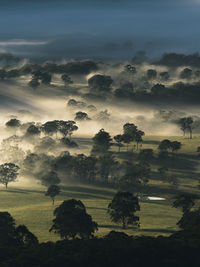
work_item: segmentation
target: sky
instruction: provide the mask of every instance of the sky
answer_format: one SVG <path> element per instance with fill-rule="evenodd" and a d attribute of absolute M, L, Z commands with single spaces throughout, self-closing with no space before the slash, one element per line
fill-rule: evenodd
<path fill-rule="evenodd" d="M 200 51 L 200 31 L 199 27 L 200 23 L 200 0 L 93 0 L 0 0 L 0 52 L 9 51 L 19 56 L 37 59 L 61 60 L 68 59 L 105 59 L 112 60 L 129 59 L 133 57 L 137 51 L 143 50 L 151 57 L 158 57 L 165 52 L 192 53 Z"/>

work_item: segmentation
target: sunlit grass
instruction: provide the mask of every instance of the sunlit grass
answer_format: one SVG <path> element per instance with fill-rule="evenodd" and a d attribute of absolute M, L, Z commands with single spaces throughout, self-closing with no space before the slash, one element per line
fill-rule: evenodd
<path fill-rule="evenodd" d="M 42 186 L 22 185 L 23 184 L 12 183 L 7 190 L 0 186 L 0 211 L 9 211 L 15 219 L 17 224 L 24 224 L 39 238 L 40 242 L 49 241 L 55 241 L 59 239 L 59 236 L 49 232 L 53 218 L 53 210 L 64 200 L 73 198 L 82 200 L 87 209 L 87 211 L 99 225 L 99 230 L 95 235 L 100 236 L 107 234 L 110 230 L 122 231 L 121 226 L 111 222 L 107 212 L 107 206 L 117 189 L 88 185 L 68 184 L 62 185 L 62 192 L 56 199 L 54 207 L 52 204 L 50 198 L 45 196 L 45 192 L 46 188 Z M 173 141 L 174 140 L 180 141 L 183 145 L 181 149 L 178 153 L 179 158 L 186 154 L 193 163 L 195 167 L 191 170 L 183 169 L 169 169 L 170 175 L 176 175 L 179 180 L 179 184 L 178 188 L 174 188 L 166 182 L 151 177 L 149 184 L 153 190 L 149 194 L 155 196 L 166 197 L 165 201 L 140 201 L 141 211 L 137 213 L 140 217 L 140 230 L 130 226 L 124 231 L 128 234 L 133 235 L 168 235 L 172 232 L 178 229 L 176 224 L 182 215 L 180 211 L 172 207 L 172 203 L 174 194 L 180 192 L 190 192 L 198 194 L 199 192 L 197 179 L 199 170 L 199 161 L 196 150 L 200 143 L 200 136 L 195 136 L 192 140 L 182 137 L 145 136 L 142 148 L 152 148 L 157 153 L 158 142 L 167 138 Z M 84 153 L 91 151 L 92 142 L 85 147 Z M 152 171 L 156 173 L 158 165 L 152 165 Z M 117 152 L 117 147 L 112 147 L 112 152 Z M 126 152 L 126 148 L 122 148 L 122 152 Z M 117 158 L 121 154 L 115 153 Z M 138 153 L 136 150 L 134 153 Z"/>

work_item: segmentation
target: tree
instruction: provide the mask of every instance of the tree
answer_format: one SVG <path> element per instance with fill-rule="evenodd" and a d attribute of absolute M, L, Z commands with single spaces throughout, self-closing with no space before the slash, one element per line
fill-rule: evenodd
<path fill-rule="evenodd" d="M 26 131 L 26 136 L 33 136 L 31 137 L 36 136 L 40 135 L 41 131 L 39 128 L 40 127 L 38 127 L 33 124 L 31 125 L 30 125 Z"/>
<path fill-rule="evenodd" d="M 144 132 L 140 130 L 137 130 L 134 137 L 134 141 L 136 142 L 137 151 L 138 149 L 139 142 L 141 145 L 142 147 L 142 144 L 141 144 L 143 141 L 142 137 L 144 134 Z"/>
<path fill-rule="evenodd" d="M 77 148 L 78 146 L 78 144 L 70 139 L 66 137 L 64 137 L 60 139 L 60 144 L 63 145 L 64 145 L 69 148 Z"/>
<path fill-rule="evenodd" d="M 135 140 L 137 130 L 137 126 L 135 124 L 131 123 L 127 123 L 123 125 L 123 142 L 127 144 L 127 152 L 128 150 L 128 144 Z"/>
<path fill-rule="evenodd" d="M 92 152 L 99 152 L 103 153 L 107 152 L 111 145 L 111 141 L 112 139 L 109 133 L 107 132 L 103 129 L 101 129 L 93 138 L 93 143 L 94 143 L 93 147 Z"/>
<path fill-rule="evenodd" d="M 80 112 L 77 112 L 74 120 L 76 121 L 80 121 L 91 120 L 88 116 L 88 114 L 84 112 L 78 111 Z"/>
<path fill-rule="evenodd" d="M 187 117 L 186 120 L 187 129 L 188 129 L 190 135 L 190 139 L 192 139 L 192 126 L 193 122 L 194 122 L 192 117 Z"/>
<path fill-rule="evenodd" d="M 182 70 L 180 74 L 180 78 L 183 79 L 191 79 L 192 75 L 192 70 L 188 68 L 186 68 Z"/>
<path fill-rule="evenodd" d="M 115 222 L 116 223 L 122 223 L 122 228 L 124 229 L 129 225 L 135 225 L 139 228 L 139 217 L 134 214 L 135 212 L 140 210 L 140 206 L 139 203 L 138 198 L 134 196 L 129 192 L 117 192 L 108 206 L 108 214 L 110 215 L 111 221 Z"/>
<path fill-rule="evenodd" d="M 183 135 L 185 136 L 186 130 L 188 130 L 190 134 L 190 139 L 192 139 L 192 126 L 193 122 L 194 122 L 192 117 L 182 117 L 184 118 L 180 118 L 178 121 L 178 125 L 179 124 L 182 131 L 183 131 Z"/>
<path fill-rule="evenodd" d="M 171 144 L 170 140 L 166 139 L 165 139 L 161 141 L 158 147 L 159 150 L 162 151 L 167 151 L 171 148 Z"/>
<path fill-rule="evenodd" d="M 162 72 L 159 74 L 161 79 L 164 81 L 168 81 L 170 77 L 170 76 L 168 72 Z"/>
<path fill-rule="evenodd" d="M 196 235 L 196 233 L 199 233 L 200 229 L 200 208 L 197 209 L 192 211 L 184 212 L 182 218 L 178 221 L 177 225 L 181 228 L 185 230 L 193 231 Z"/>
<path fill-rule="evenodd" d="M 45 196 L 50 196 L 50 198 L 52 199 L 52 203 L 54 206 L 54 201 L 56 196 L 60 194 L 60 188 L 56 185 L 50 185 L 48 188 L 46 194 L 45 192 Z"/>
<path fill-rule="evenodd" d="M 65 138 L 68 134 L 71 139 L 71 137 L 72 133 L 77 130 L 78 130 L 78 126 L 77 126 L 75 121 L 65 121 L 62 120 L 58 121 L 58 130 Z"/>
<path fill-rule="evenodd" d="M 0 212 L 0 243 L 1 245 L 13 241 L 15 232 L 15 221 L 11 215 L 7 212 Z"/>
<path fill-rule="evenodd" d="M 162 84 L 158 84 L 154 85 L 151 89 L 151 93 L 156 97 L 162 97 L 166 96 L 167 90 L 167 88 Z"/>
<path fill-rule="evenodd" d="M 52 78 L 51 74 L 47 73 L 48 72 L 43 72 L 42 74 L 41 72 L 41 76 L 40 80 L 41 78 L 41 83 L 44 84 L 49 85 L 51 82 Z"/>
<path fill-rule="evenodd" d="M 99 112 L 96 117 L 96 120 L 103 121 L 108 121 L 110 118 L 110 114 L 107 109 L 103 111 L 101 111 Z"/>
<path fill-rule="evenodd" d="M 23 247 L 30 247 L 38 244 L 38 240 L 36 236 L 28 230 L 28 228 L 24 225 L 20 225 L 16 227 L 15 232 L 16 238 L 18 243 Z"/>
<path fill-rule="evenodd" d="M 55 120 L 53 121 L 48 121 L 42 125 L 42 128 L 41 128 L 44 133 L 51 136 L 52 135 L 58 132 L 59 122 L 60 121 Z"/>
<path fill-rule="evenodd" d="M 110 174 L 112 169 L 113 168 L 115 167 L 117 163 L 112 155 L 113 154 L 104 154 L 99 157 L 97 163 L 98 168 L 101 179 L 103 182 L 108 183 Z"/>
<path fill-rule="evenodd" d="M 149 180 L 150 167 L 148 163 L 144 162 L 137 164 L 133 164 L 130 162 L 126 162 L 125 165 L 124 169 L 125 169 L 124 173 L 120 179 L 119 180 L 118 185 L 121 191 L 122 190 L 127 190 L 131 192 L 137 193 L 140 192 L 140 193 L 146 189 L 146 186 Z"/>
<path fill-rule="evenodd" d="M 128 64 L 124 66 L 124 71 L 130 74 L 136 74 L 137 71 L 135 67 L 130 64 Z"/>
<path fill-rule="evenodd" d="M 16 165 L 12 163 L 5 163 L 0 165 L 0 183 L 5 185 L 6 189 L 8 187 L 8 183 L 13 182 L 15 182 L 19 173 L 18 174 L 19 166 Z"/>
<path fill-rule="evenodd" d="M 97 159 L 94 157 L 88 156 L 90 157 L 88 157 L 83 154 L 78 154 L 77 156 L 73 158 L 72 163 L 72 168 L 76 178 L 80 181 L 83 182 L 87 182 L 85 181 L 91 182 L 95 180 L 96 174 L 96 165 Z"/>
<path fill-rule="evenodd" d="M 170 146 L 173 153 L 174 152 L 180 150 L 182 145 L 181 142 L 176 141 L 172 141 L 174 142 L 171 142 Z"/>
<path fill-rule="evenodd" d="M 32 78 L 30 82 L 28 84 L 31 88 L 36 89 L 40 84 L 37 78 Z"/>
<path fill-rule="evenodd" d="M 73 83 L 73 82 L 70 77 L 66 74 L 63 74 L 61 77 L 61 78 L 63 81 L 65 85 L 66 88 L 68 85 Z"/>
<path fill-rule="evenodd" d="M 128 134 L 123 134 L 122 137 L 123 143 L 125 143 L 127 147 L 127 153 L 128 151 L 128 146 L 133 140 L 132 136 L 131 136 Z"/>
<path fill-rule="evenodd" d="M 60 179 L 55 171 L 51 171 L 41 177 L 41 180 L 42 184 L 46 186 L 55 185 L 60 183 Z"/>
<path fill-rule="evenodd" d="M 14 119 L 10 119 L 7 123 L 6 121 L 6 126 L 10 128 L 17 128 L 21 126 L 21 124 L 20 120 L 19 120 L 15 118 Z"/>
<path fill-rule="evenodd" d="M 102 75 L 98 75 L 100 74 L 96 75 L 95 75 L 88 80 L 88 82 L 89 88 L 95 91 L 100 92 L 110 92 L 111 90 L 111 86 L 113 82 L 112 78 L 110 76 Z"/>
<path fill-rule="evenodd" d="M 189 194 L 184 193 L 184 194 L 177 195 L 175 198 L 175 201 L 173 203 L 173 207 L 177 208 L 181 208 L 183 213 L 188 212 L 189 212 L 194 205 L 195 205 L 195 201 L 197 197 L 195 195 Z"/>
<path fill-rule="evenodd" d="M 157 75 L 157 74 L 156 70 L 152 69 L 148 69 L 150 70 L 147 70 L 147 75 L 148 79 L 155 79 Z"/>
<path fill-rule="evenodd" d="M 98 230 L 98 226 L 96 222 L 94 222 L 89 214 L 87 214 L 86 209 L 83 203 L 79 200 L 72 199 L 70 200 L 66 200 L 58 207 L 54 210 L 54 216 L 57 217 L 53 220 L 53 224 L 49 231 L 53 231 L 61 236 L 61 238 L 67 239 L 70 238 L 74 239 L 77 235 L 78 236 L 82 238 L 88 238 L 92 236 L 94 232 Z"/>
<path fill-rule="evenodd" d="M 0 79 L 3 80 L 6 78 L 6 74 L 7 74 L 5 69 L 0 69 Z"/>
<path fill-rule="evenodd" d="M 114 136 L 114 139 L 117 144 L 118 148 L 118 152 L 120 152 L 120 148 L 124 145 L 122 145 L 123 139 L 123 135 L 117 134 L 119 135 Z"/>

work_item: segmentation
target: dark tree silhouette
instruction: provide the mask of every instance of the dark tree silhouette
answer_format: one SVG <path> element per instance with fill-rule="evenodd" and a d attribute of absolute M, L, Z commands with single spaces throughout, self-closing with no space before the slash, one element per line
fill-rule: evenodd
<path fill-rule="evenodd" d="M 188 68 L 186 68 L 182 70 L 180 74 L 180 78 L 183 79 L 191 79 L 192 77 L 192 70 Z"/>
<path fill-rule="evenodd" d="M 50 197 L 52 199 L 52 203 L 54 206 L 55 197 L 60 194 L 60 188 L 56 185 L 50 185 L 48 188 L 46 193 L 45 194 L 45 195 Z"/>
<path fill-rule="evenodd" d="M 178 120 L 178 124 L 180 125 L 182 132 L 183 130 L 183 134 L 185 137 L 186 130 L 188 130 L 190 135 L 190 139 L 192 139 L 192 126 L 193 122 L 194 122 L 192 117 L 183 117 L 185 118 L 181 118 Z"/>
<path fill-rule="evenodd" d="M 177 141 L 173 141 L 173 143 L 172 141 L 170 145 L 172 152 L 176 152 L 181 149 L 182 144 L 180 143 L 182 142 Z"/>
<path fill-rule="evenodd" d="M 8 183 L 13 182 L 15 182 L 19 173 L 18 174 L 19 166 L 16 165 L 12 163 L 5 163 L 1 165 L 0 166 L 0 183 L 5 185 L 6 189 L 8 187 Z"/>
<path fill-rule="evenodd" d="M 140 210 L 140 206 L 139 203 L 138 198 L 134 196 L 129 192 L 118 192 L 118 194 L 117 192 L 110 203 L 109 202 L 108 209 L 108 213 L 110 216 L 112 221 L 116 223 L 122 223 L 122 228 L 124 229 L 129 225 L 135 225 L 139 228 L 139 217 L 135 216 L 135 212 Z"/>
<path fill-rule="evenodd" d="M 65 85 L 66 88 L 68 85 L 73 83 L 73 82 L 70 77 L 71 76 L 66 75 L 68 74 L 63 74 L 61 77 L 61 78 L 63 81 Z"/>
<path fill-rule="evenodd" d="M 168 72 L 162 72 L 159 74 L 161 79 L 164 81 L 168 81 L 170 77 L 170 76 Z"/>
<path fill-rule="evenodd" d="M 91 120 L 88 116 L 88 114 L 84 112 L 78 111 L 80 112 L 77 112 L 75 117 L 74 120 L 77 121 L 82 121 Z"/>
<path fill-rule="evenodd" d="M 16 227 L 15 232 L 16 238 L 18 243 L 23 247 L 31 247 L 35 245 L 38 245 L 38 240 L 36 236 L 28 230 L 28 228 L 24 225 L 20 225 Z"/>
<path fill-rule="evenodd" d="M 38 127 L 33 124 L 31 125 L 30 125 L 26 131 L 26 136 L 36 136 L 40 135 L 41 131 L 39 128 L 40 127 Z"/>
<path fill-rule="evenodd" d="M 159 150 L 162 151 L 169 151 L 167 150 L 171 149 L 171 144 L 170 140 L 166 139 L 165 139 L 161 141 L 158 147 Z"/>
<path fill-rule="evenodd" d="M 10 119 L 7 123 L 6 121 L 6 126 L 12 128 L 17 128 L 21 126 L 21 124 L 20 120 L 13 118 L 15 119 Z"/>
<path fill-rule="evenodd" d="M 186 194 L 181 194 L 176 196 L 175 199 L 175 201 L 173 203 L 173 207 L 177 208 L 181 208 L 183 213 L 188 212 L 189 212 L 194 205 L 195 205 L 195 201 L 197 198 L 197 196 L 190 194 L 188 194 L 184 193 Z"/>
<path fill-rule="evenodd" d="M 37 78 L 32 78 L 30 82 L 28 84 L 31 88 L 36 89 L 40 84 Z"/>
<path fill-rule="evenodd" d="M 104 153 L 108 151 L 111 145 L 111 141 L 112 139 L 109 133 L 107 132 L 103 129 L 101 129 L 93 138 L 93 143 L 94 143 L 93 147 L 92 152 L 98 152 L 96 153 L 100 152 Z"/>
<path fill-rule="evenodd" d="M 118 148 L 118 152 L 120 152 L 120 148 L 124 145 L 122 145 L 123 139 L 123 135 L 117 134 L 119 135 L 114 136 L 114 139 L 117 144 Z"/>
<path fill-rule="evenodd" d="M 6 244 L 13 243 L 15 236 L 15 221 L 11 215 L 7 212 L 0 212 L 0 244 L 2 245 Z"/>
<path fill-rule="evenodd" d="M 147 78 L 150 79 L 155 79 L 157 75 L 157 74 L 156 70 L 152 69 L 148 69 L 150 70 L 147 70 Z"/>
<path fill-rule="evenodd" d="M 200 229 L 200 208 L 198 208 L 198 209 L 186 212 L 184 212 L 182 218 L 178 221 L 177 225 L 184 230 L 186 230 L 194 232 L 196 236 L 196 233 L 199 233 Z"/>
<path fill-rule="evenodd" d="M 126 162 L 124 167 L 125 171 L 124 173 L 119 180 L 118 185 L 121 191 L 122 190 L 127 190 L 131 192 L 137 193 L 141 193 L 146 190 L 148 181 L 149 181 L 150 167 L 148 163 L 144 162 L 138 163 L 140 164 L 135 164 L 135 165 L 129 162 Z"/>
<path fill-rule="evenodd" d="M 41 180 L 42 184 L 46 186 L 55 185 L 60 183 L 60 179 L 55 171 L 51 171 L 41 177 Z"/>
<path fill-rule="evenodd" d="M 110 76 L 102 75 L 98 75 L 100 74 L 96 75 L 95 75 L 88 80 L 88 84 L 90 89 L 91 89 L 92 92 L 93 90 L 99 92 L 110 92 L 111 90 L 111 86 L 113 82 L 112 78 Z"/>
<path fill-rule="evenodd" d="M 92 221 L 92 220 L 91 216 L 87 214 L 86 209 L 83 203 L 79 200 L 72 199 L 70 200 L 66 200 L 58 207 L 54 210 L 54 216 L 57 217 L 53 220 L 53 224 L 49 231 L 51 232 L 52 231 L 59 234 L 62 238 L 66 239 L 71 238 L 73 239 L 78 236 L 82 238 L 90 238 L 98 228 L 98 226 L 96 222 Z"/>

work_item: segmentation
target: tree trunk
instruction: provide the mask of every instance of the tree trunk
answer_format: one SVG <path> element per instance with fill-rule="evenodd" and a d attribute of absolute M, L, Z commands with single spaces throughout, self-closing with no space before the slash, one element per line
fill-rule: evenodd
<path fill-rule="evenodd" d="M 122 221 L 123 225 L 122 224 L 122 229 L 126 229 L 125 219 L 123 217 Z"/>
<path fill-rule="evenodd" d="M 190 129 L 190 139 L 192 139 L 192 129 Z"/>
<path fill-rule="evenodd" d="M 8 186 L 8 183 L 5 184 L 6 190 Z"/>
<path fill-rule="evenodd" d="M 54 205 L 54 198 L 52 198 L 52 205 Z"/>

